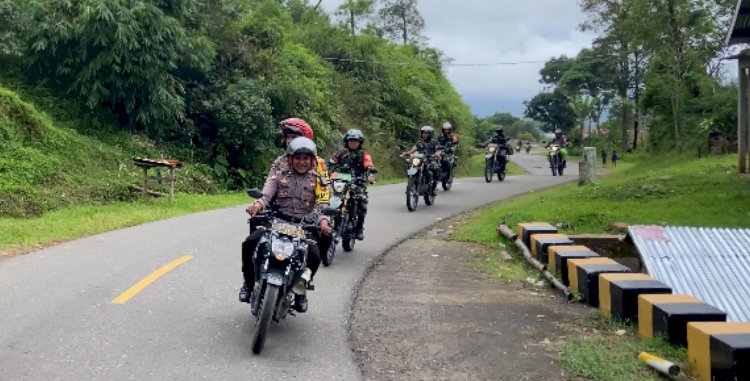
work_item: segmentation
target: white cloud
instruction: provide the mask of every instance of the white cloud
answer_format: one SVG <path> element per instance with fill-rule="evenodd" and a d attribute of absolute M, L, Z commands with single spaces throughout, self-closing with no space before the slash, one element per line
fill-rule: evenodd
<path fill-rule="evenodd" d="M 430 40 L 428 44 L 441 50 L 457 64 L 481 64 L 503 62 L 541 61 L 543 63 L 473 67 L 454 66 L 446 68 L 446 74 L 456 89 L 469 103 L 475 113 L 486 114 L 487 101 L 497 97 L 498 104 L 508 105 L 515 104 L 512 110 L 493 110 L 498 111 L 510 111 L 518 114 L 524 100 L 530 98 L 542 89 L 538 73 L 547 59 L 564 54 L 574 56 L 584 47 L 590 46 L 593 36 L 579 31 L 577 26 L 585 18 L 575 0 L 531 0 L 527 1 L 509 0 L 490 1 L 486 0 L 420 0 L 418 5 L 426 26 L 423 34 Z M 324 0 L 322 5 L 329 12 L 334 10 L 343 0 Z M 482 105 L 470 103 L 475 99 L 485 100 Z"/>

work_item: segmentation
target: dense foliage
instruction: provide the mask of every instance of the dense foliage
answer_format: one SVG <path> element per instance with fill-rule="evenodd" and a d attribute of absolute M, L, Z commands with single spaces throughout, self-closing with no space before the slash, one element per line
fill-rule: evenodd
<path fill-rule="evenodd" d="M 294 116 L 308 120 L 316 130 L 316 141 L 326 155 L 338 148 L 343 130 L 361 127 L 368 137 L 367 143 L 385 177 L 402 170 L 396 157 L 399 148 L 416 140 L 418 126 L 451 121 L 469 142 L 473 138 L 475 120 L 442 72 L 442 53 L 425 45 L 420 33 L 424 22 L 416 10 L 416 1 L 350 1 L 344 4 L 333 21 L 317 1 L 293 0 L 0 0 L 0 73 L 31 88 L 46 87 L 65 104 L 94 112 L 101 123 L 114 123 L 117 129 L 144 135 L 169 149 L 171 155 L 209 165 L 215 177 L 228 188 L 237 188 L 261 182 L 271 160 L 281 152 L 275 147 L 278 120 Z M 76 126 L 89 132 L 92 126 Z"/>
<path fill-rule="evenodd" d="M 736 139 L 736 100 L 737 88 L 722 75 L 720 58 L 726 55 L 724 40 L 731 22 L 736 0 L 705 1 L 701 0 L 633 0 L 625 1 L 603 0 L 580 0 L 579 4 L 587 17 L 580 29 L 598 34 L 590 48 L 584 49 L 575 57 L 555 57 L 548 61 L 540 72 L 540 81 L 548 89 L 527 101 L 526 115 L 541 122 L 547 131 L 560 126 L 570 132 L 569 136 L 578 137 L 599 132 L 605 135 L 609 143 L 624 149 L 637 149 L 640 145 L 649 150 L 705 151 L 708 134 L 713 131 L 721 132 L 729 141 Z"/>

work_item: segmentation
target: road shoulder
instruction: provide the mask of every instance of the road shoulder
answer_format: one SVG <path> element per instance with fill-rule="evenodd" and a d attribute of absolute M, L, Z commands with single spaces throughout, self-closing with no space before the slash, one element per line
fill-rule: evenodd
<path fill-rule="evenodd" d="M 443 379 L 458 380 L 481 379 L 510 380 L 566 380 L 561 367 L 554 359 L 569 335 L 576 334 L 567 327 L 589 315 L 590 311 L 578 305 L 567 303 L 552 290 L 535 288 L 520 282 L 507 283 L 489 276 L 471 264 L 487 252 L 487 246 L 448 241 L 432 234 L 423 234 L 390 250 L 364 281 L 353 306 L 349 338 L 356 359 L 365 379 L 385 380 L 406 379 Z"/>

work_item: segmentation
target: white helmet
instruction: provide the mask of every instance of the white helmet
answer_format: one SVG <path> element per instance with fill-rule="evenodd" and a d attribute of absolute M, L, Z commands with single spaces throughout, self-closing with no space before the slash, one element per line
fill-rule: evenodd
<path fill-rule="evenodd" d="M 310 139 L 306 137 L 297 137 L 290 142 L 287 147 L 287 155 L 303 154 L 307 154 L 313 156 L 317 156 L 317 149 L 315 143 Z"/>

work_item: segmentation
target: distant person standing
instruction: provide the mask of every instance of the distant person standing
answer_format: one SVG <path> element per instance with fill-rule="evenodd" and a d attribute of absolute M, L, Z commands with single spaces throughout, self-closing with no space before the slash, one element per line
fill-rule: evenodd
<path fill-rule="evenodd" d="M 601 154 L 602 162 L 603 167 L 606 167 L 607 153 L 605 150 L 602 150 Z"/>
<path fill-rule="evenodd" d="M 613 167 L 616 167 L 616 163 L 619 158 L 616 152 L 617 151 L 613 151 L 611 157 L 611 161 L 613 165 Z"/>

